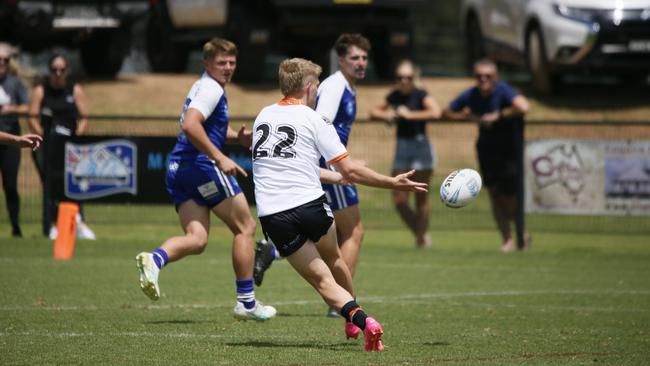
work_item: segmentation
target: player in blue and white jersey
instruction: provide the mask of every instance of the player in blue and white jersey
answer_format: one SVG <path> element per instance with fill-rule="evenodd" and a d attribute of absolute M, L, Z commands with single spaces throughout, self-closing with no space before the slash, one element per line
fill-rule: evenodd
<path fill-rule="evenodd" d="M 204 74 L 191 88 L 185 101 L 180 121 L 181 128 L 169 162 L 165 185 L 175 205 L 185 235 L 170 238 L 151 253 L 144 252 L 137 255 L 136 260 L 140 275 L 141 290 L 152 300 L 157 300 L 160 296 L 158 280 L 160 270 L 167 264 L 189 255 L 202 253 L 207 245 L 211 211 L 225 223 L 234 235 L 232 257 L 236 278 L 237 300 L 233 315 L 239 319 L 269 320 L 277 313 L 272 306 L 263 305 L 255 299 L 252 274 L 254 255 L 253 240 L 256 224 L 250 213 L 248 204 L 235 178 L 238 173 L 246 176 L 246 171 L 221 152 L 225 141 L 235 141 L 247 147 L 251 146 L 252 134 L 243 127 L 238 132 L 228 126 L 228 105 L 224 87 L 230 82 L 236 67 L 237 48 L 232 42 L 216 38 L 204 44 L 203 51 Z"/>
<path fill-rule="evenodd" d="M 316 111 L 332 122 L 343 145 L 347 146 L 352 124 L 356 117 L 356 83 L 365 78 L 370 42 L 360 34 L 341 34 L 335 43 L 334 47 L 337 54 L 340 70 L 326 78 L 319 87 Z M 356 187 L 352 185 L 348 186 L 325 184 L 323 186 L 328 202 L 334 213 L 336 224 L 338 241 L 343 258 L 350 270 L 353 277 L 364 233 L 360 218 L 358 193 Z M 334 168 L 321 159 L 321 166 L 333 170 Z M 329 311 L 328 316 L 337 316 L 336 312 Z"/>

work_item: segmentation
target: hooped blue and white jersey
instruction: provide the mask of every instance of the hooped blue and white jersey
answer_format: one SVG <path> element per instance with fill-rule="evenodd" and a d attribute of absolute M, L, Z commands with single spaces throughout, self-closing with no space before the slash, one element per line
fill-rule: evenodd
<path fill-rule="evenodd" d="M 185 118 L 186 112 L 191 108 L 198 110 L 204 117 L 203 127 L 211 142 L 220 150 L 223 145 L 227 134 L 229 117 L 227 100 L 225 91 L 220 84 L 206 73 L 203 73 L 200 79 L 195 82 L 189 92 L 185 101 L 180 119 L 180 129 L 175 147 L 172 151 L 172 159 L 183 160 L 210 160 L 193 145 L 182 130 L 182 126 Z"/>
<path fill-rule="evenodd" d="M 323 116 L 332 122 L 343 145 L 346 147 L 352 126 L 356 116 L 356 92 L 347 81 L 341 71 L 337 71 L 324 80 L 320 85 L 318 89 L 317 96 L 316 112 Z"/>

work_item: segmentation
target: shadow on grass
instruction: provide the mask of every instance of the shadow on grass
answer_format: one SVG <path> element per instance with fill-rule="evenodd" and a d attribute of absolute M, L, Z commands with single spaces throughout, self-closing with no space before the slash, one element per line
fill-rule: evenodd
<path fill-rule="evenodd" d="M 323 318 L 326 316 L 322 313 L 309 313 L 299 314 L 283 313 L 279 313 L 278 312 L 277 317 L 298 318 Z"/>
<path fill-rule="evenodd" d="M 447 346 L 451 345 L 451 343 L 442 341 L 437 341 L 433 342 L 423 342 L 422 345 L 427 346 Z"/>
<path fill-rule="evenodd" d="M 147 321 L 143 323 L 148 324 L 193 324 L 204 323 L 208 323 L 208 321 L 204 321 L 186 320 L 158 320 L 154 321 Z"/>
<path fill-rule="evenodd" d="M 306 343 L 276 342 L 268 341 L 252 341 L 248 342 L 233 342 L 225 343 L 225 345 L 235 347 L 245 347 L 268 348 L 289 348 L 312 349 L 318 349 L 338 351 L 345 350 L 352 350 L 356 351 L 362 346 L 360 343 L 352 342 L 345 342 L 324 344 Z"/>

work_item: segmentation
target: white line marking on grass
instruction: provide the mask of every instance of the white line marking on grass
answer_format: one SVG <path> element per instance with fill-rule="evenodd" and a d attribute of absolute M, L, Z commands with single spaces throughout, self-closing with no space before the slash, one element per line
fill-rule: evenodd
<path fill-rule="evenodd" d="M 107 333 L 85 332 L 55 332 L 43 330 L 37 331 L 4 332 L 0 332 L 0 337 L 29 336 L 27 337 L 40 336 L 54 338 L 100 337 L 126 337 L 141 338 L 145 337 L 168 338 L 233 338 L 240 339 L 240 336 L 232 334 L 201 334 L 182 332 L 178 333 L 162 332 L 117 332 Z M 304 335 L 273 335 L 268 336 L 262 335 L 256 336 L 256 340 L 262 340 L 266 339 L 273 340 L 289 340 L 304 339 Z"/>
<path fill-rule="evenodd" d="M 410 294 L 399 294 L 384 296 L 365 296 L 359 297 L 361 302 L 382 303 L 391 303 L 395 304 L 404 303 L 410 300 L 459 298 L 486 297 L 512 297 L 546 295 L 613 296 L 629 295 L 634 296 L 650 296 L 650 290 L 553 290 L 519 291 L 510 291 L 475 291 L 456 293 L 432 293 Z M 65 305 L 23 306 L 17 305 L 0 307 L 0 311 L 17 311 L 34 310 L 57 311 L 93 311 L 120 308 L 124 310 L 134 309 L 139 310 L 203 309 L 207 310 L 221 308 L 230 308 L 233 304 L 229 303 L 194 304 L 180 304 L 176 303 L 166 304 L 119 305 L 104 307 L 93 305 Z M 288 300 L 271 302 L 275 305 L 280 306 L 287 305 L 301 305 L 322 304 L 323 300 L 315 298 L 311 300 Z"/>

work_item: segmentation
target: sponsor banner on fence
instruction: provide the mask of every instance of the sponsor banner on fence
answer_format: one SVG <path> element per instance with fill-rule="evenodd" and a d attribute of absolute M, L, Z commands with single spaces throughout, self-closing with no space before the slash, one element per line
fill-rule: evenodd
<path fill-rule="evenodd" d="M 78 137 L 58 137 L 52 139 L 51 182 L 52 197 L 57 200 L 87 201 L 121 203 L 172 203 L 165 187 L 165 177 L 171 151 L 176 141 L 175 137 L 130 137 L 118 138 L 107 136 L 82 136 Z M 252 177 L 252 162 L 249 149 L 237 145 L 226 145 L 222 151 L 248 172 L 248 177 L 237 176 L 238 181 L 249 202 L 254 203 L 254 191 Z"/>
<path fill-rule="evenodd" d="M 118 193 L 128 193 L 132 195 L 137 195 L 137 146 L 132 142 L 126 140 L 116 139 L 90 144 L 81 144 L 70 142 L 65 142 L 65 157 L 64 192 L 65 196 L 77 200 L 83 200 L 102 197 Z"/>
<path fill-rule="evenodd" d="M 586 215 L 650 215 L 650 141 L 598 140 L 537 140 L 527 142 L 525 155 L 526 185 L 526 204 L 527 212 L 538 213 L 552 213 Z"/>

